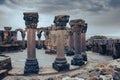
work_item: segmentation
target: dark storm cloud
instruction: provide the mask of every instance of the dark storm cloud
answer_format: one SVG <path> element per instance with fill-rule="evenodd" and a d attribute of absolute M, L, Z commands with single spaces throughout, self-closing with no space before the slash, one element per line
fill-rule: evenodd
<path fill-rule="evenodd" d="M 53 13 L 57 13 L 65 11 L 69 11 L 76 10 L 76 9 L 80 11 L 85 11 L 94 12 L 98 12 L 104 10 L 104 7 L 105 9 L 103 2 L 102 4 L 98 2 L 102 2 L 100 1 L 96 2 L 92 0 L 9 0 L 10 3 L 6 5 L 11 5 L 8 7 L 14 8 L 15 6 L 19 8 L 24 10 L 27 9 L 32 8 L 36 9 L 36 11 L 44 13 L 50 13 L 48 14 Z"/>
<path fill-rule="evenodd" d="M 43 8 L 45 12 L 45 10 L 48 11 L 46 10 L 50 11 L 51 10 L 57 12 L 58 11 L 59 13 L 60 9 L 62 11 L 71 11 L 69 10 L 73 11 L 71 10 L 76 10 L 76 9 L 80 11 L 86 11 L 95 12 L 101 10 L 105 9 L 104 8 L 101 4 L 93 2 L 92 0 L 73 0 L 75 1 L 71 0 L 55 0 L 52 2 L 49 1 L 51 0 L 43 0 L 42 2 L 44 5 L 45 3 L 47 7 L 45 8 L 46 7 Z"/>
<path fill-rule="evenodd" d="M 109 0 L 109 3 L 108 3 L 110 7 L 116 8 L 120 8 L 120 0 Z"/>
<path fill-rule="evenodd" d="M 67 14 L 71 16 L 70 19 L 72 19 L 81 18 L 85 20 L 88 24 L 89 25 L 87 34 L 99 34 L 104 33 L 102 34 L 107 34 L 111 33 L 116 32 L 117 27 L 119 27 L 120 23 L 119 24 L 120 18 L 119 14 L 120 10 L 120 0 L 0 0 L 0 25 L 9 24 L 7 25 L 16 26 L 24 26 L 24 22 L 22 18 L 23 16 L 23 12 L 27 12 L 28 11 L 30 12 L 35 11 L 39 13 L 40 15 L 40 25 L 41 23 L 43 27 L 42 21 L 45 21 L 43 22 L 44 24 L 51 23 L 49 24 L 53 23 L 51 21 L 54 17 L 55 15 L 60 14 Z M 18 23 L 13 23 L 17 20 Z M 112 30 L 115 28 L 116 28 L 114 31 Z M 12 15 L 14 16 L 9 16 Z M 108 29 L 109 27 L 109 31 Z"/>
<path fill-rule="evenodd" d="M 103 6 L 104 5 L 97 4 L 95 4 L 91 7 L 93 8 L 88 8 L 87 10 L 91 12 L 97 12 L 105 10 Z"/>
<path fill-rule="evenodd" d="M 0 0 L 0 4 L 4 4 L 6 0 Z"/>

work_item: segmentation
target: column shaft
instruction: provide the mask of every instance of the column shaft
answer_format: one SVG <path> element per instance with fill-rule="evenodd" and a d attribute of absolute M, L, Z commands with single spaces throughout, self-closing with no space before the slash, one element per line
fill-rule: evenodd
<path fill-rule="evenodd" d="M 80 32 L 74 32 L 74 42 L 75 54 L 81 54 L 81 50 L 80 41 Z"/>
<path fill-rule="evenodd" d="M 64 49 L 64 33 L 63 35 L 64 31 L 65 30 L 58 30 L 57 33 L 58 34 L 57 37 L 57 46 L 58 44 L 57 49 L 57 58 L 64 58 L 65 54 Z"/>
<path fill-rule="evenodd" d="M 35 45 L 36 44 L 35 39 L 35 29 L 27 29 L 27 34 L 28 32 L 27 37 L 27 51 L 28 55 L 27 53 L 28 59 L 32 59 L 36 58 L 36 54 Z"/>
<path fill-rule="evenodd" d="M 69 34 L 69 49 L 72 50 L 73 50 L 74 46 L 74 43 L 73 34 Z"/>
<path fill-rule="evenodd" d="M 85 33 L 81 33 L 81 52 L 85 52 L 86 48 L 86 44 L 85 37 Z"/>

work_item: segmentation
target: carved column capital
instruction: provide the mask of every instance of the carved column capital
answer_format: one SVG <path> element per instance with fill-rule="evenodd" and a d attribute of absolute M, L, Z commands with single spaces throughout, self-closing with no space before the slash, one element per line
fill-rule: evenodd
<path fill-rule="evenodd" d="M 38 13 L 22 13 L 24 14 L 24 18 L 23 18 L 25 21 L 26 28 L 30 28 L 35 29 L 37 28 L 37 23 L 39 22 L 38 17 L 39 19 Z"/>
<path fill-rule="evenodd" d="M 82 27 L 81 32 L 82 33 L 86 33 L 87 29 L 87 23 L 84 23 L 86 24 Z"/>
<path fill-rule="evenodd" d="M 85 25 L 85 21 L 81 19 L 74 19 L 76 20 L 71 20 L 70 23 L 69 23 L 74 32 L 81 32 L 82 31 L 82 27 Z"/>
<path fill-rule="evenodd" d="M 55 15 L 54 22 L 56 27 L 58 27 L 58 29 L 65 29 L 66 27 L 66 25 L 69 21 L 69 17 L 71 16 L 67 15 L 57 15 L 56 17 Z"/>
<path fill-rule="evenodd" d="M 4 27 L 5 31 L 10 31 L 12 28 L 13 27 Z"/>

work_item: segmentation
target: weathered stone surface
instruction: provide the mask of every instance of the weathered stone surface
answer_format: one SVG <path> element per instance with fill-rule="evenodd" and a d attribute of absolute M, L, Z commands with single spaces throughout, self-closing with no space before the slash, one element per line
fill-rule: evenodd
<path fill-rule="evenodd" d="M 76 65 L 81 66 L 86 63 L 83 61 L 83 57 L 80 55 L 75 55 L 73 58 L 73 60 L 71 60 L 71 65 Z"/>
<path fill-rule="evenodd" d="M 6 75 L 7 77 L 8 71 L 12 69 L 11 58 L 7 56 L 3 55 L 0 55 L 0 80 L 2 80 Z"/>
<path fill-rule="evenodd" d="M 37 24 L 39 20 L 38 19 L 39 15 L 38 17 L 38 13 L 22 13 L 24 14 L 24 18 L 23 19 L 25 20 L 25 24 L 27 28 L 37 29 L 35 28 L 37 28 Z"/>
<path fill-rule="evenodd" d="M 52 67 L 58 71 L 65 71 L 70 69 L 70 66 L 67 62 L 66 57 L 65 59 L 64 45 L 64 40 L 65 42 L 64 37 L 64 31 L 62 30 L 65 30 L 67 22 L 69 21 L 69 16 L 67 15 L 57 15 L 59 16 L 55 16 L 54 22 L 56 27 L 58 27 L 57 30 L 57 56 L 53 64 L 52 63 Z"/>
<path fill-rule="evenodd" d="M 68 24 L 69 19 L 69 15 L 58 15 L 56 16 L 55 16 L 54 20 L 55 26 L 59 28 L 60 29 L 65 29 L 67 22 Z"/>
<path fill-rule="evenodd" d="M 37 59 L 33 60 L 26 60 L 24 73 L 26 74 L 30 74 L 37 73 L 39 72 L 39 68 Z"/>
<path fill-rule="evenodd" d="M 77 77 L 73 78 L 69 77 L 65 77 L 61 79 L 64 80 L 85 80 L 83 78 L 79 78 Z"/>
<path fill-rule="evenodd" d="M 99 78 L 99 80 L 113 80 L 113 79 L 112 75 L 100 75 Z"/>
<path fill-rule="evenodd" d="M 0 55 L 0 70 L 4 69 L 11 70 L 12 69 L 11 58 L 7 56 L 3 55 Z"/>
<path fill-rule="evenodd" d="M 25 63 L 25 67 L 24 74 L 34 74 L 35 72 L 35 74 L 39 72 L 39 68 L 37 59 L 36 58 L 36 53 L 35 44 L 36 46 L 35 38 L 35 34 L 36 30 L 35 29 L 37 28 L 38 18 L 38 13 L 23 13 L 24 15 L 25 24 L 27 29 L 27 58 Z"/>
<path fill-rule="evenodd" d="M 110 63 L 108 65 L 117 71 L 120 72 L 120 59 L 118 59 L 110 61 Z"/>
<path fill-rule="evenodd" d="M 110 68 L 105 68 L 101 69 L 101 70 L 100 74 L 103 75 L 113 75 L 115 71 L 114 69 Z"/>
<path fill-rule="evenodd" d="M 96 77 L 91 77 L 89 78 L 85 80 L 100 80 Z"/>
<path fill-rule="evenodd" d="M 115 72 L 113 76 L 113 80 L 120 80 L 120 72 Z"/>
<path fill-rule="evenodd" d="M 6 75 L 7 77 L 8 71 L 7 70 L 0 70 L 0 80 L 2 80 Z"/>

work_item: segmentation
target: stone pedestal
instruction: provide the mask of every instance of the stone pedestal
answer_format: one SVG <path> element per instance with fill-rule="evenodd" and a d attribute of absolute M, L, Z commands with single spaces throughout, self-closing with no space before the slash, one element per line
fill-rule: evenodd
<path fill-rule="evenodd" d="M 26 59 L 25 66 L 25 68 L 24 73 L 27 74 L 36 73 L 37 74 L 39 70 L 38 62 L 37 59 L 32 60 L 28 59 Z"/>
<path fill-rule="evenodd" d="M 25 63 L 25 67 L 24 74 L 35 74 L 39 72 L 39 67 L 38 62 L 36 58 L 36 54 L 35 45 L 36 45 L 35 38 L 35 34 L 37 26 L 38 20 L 38 13 L 24 13 L 24 18 L 27 29 L 27 58 Z"/>
<path fill-rule="evenodd" d="M 84 64 L 83 56 L 81 54 L 81 36 L 80 38 L 81 34 L 81 31 L 84 24 L 84 21 L 80 19 L 75 19 L 77 20 L 72 20 L 70 21 L 70 25 L 73 30 L 74 41 L 75 55 L 71 61 L 71 65 L 73 65 L 80 66 Z"/>
<path fill-rule="evenodd" d="M 53 68 L 57 70 L 58 71 L 65 71 L 70 69 L 68 68 L 70 68 L 68 63 L 67 62 L 66 57 L 65 59 L 64 45 L 64 33 L 63 35 L 66 24 L 69 20 L 69 16 L 67 15 L 58 15 L 60 16 L 55 16 L 55 18 L 54 22 L 57 28 L 57 56 L 53 64 Z"/>
<path fill-rule="evenodd" d="M 58 30 L 57 33 L 58 33 L 57 40 L 57 58 L 56 58 L 54 63 L 53 64 L 53 68 L 57 70 L 58 71 L 69 70 L 69 63 L 68 65 L 67 61 L 65 57 L 64 46 L 64 37 L 63 32 L 65 31 L 61 30 Z"/>
<path fill-rule="evenodd" d="M 84 64 L 83 57 L 82 55 L 75 55 L 71 61 L 71 65 L 73 65 L 82 66 Z"/>

